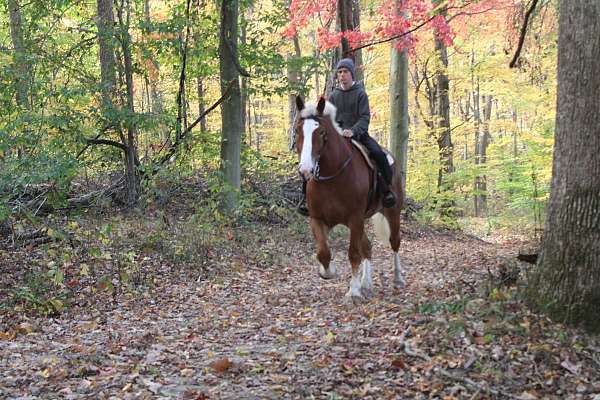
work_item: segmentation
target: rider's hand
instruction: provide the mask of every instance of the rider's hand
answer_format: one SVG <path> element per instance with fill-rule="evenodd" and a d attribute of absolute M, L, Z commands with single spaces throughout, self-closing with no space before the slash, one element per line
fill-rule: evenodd
<path fill-rule="evenodd" d="M 353 132 L 349 129 L 344 129 L 342 133 L 343 136 L 347 138 L 351 138 L 353 136 Z"/>

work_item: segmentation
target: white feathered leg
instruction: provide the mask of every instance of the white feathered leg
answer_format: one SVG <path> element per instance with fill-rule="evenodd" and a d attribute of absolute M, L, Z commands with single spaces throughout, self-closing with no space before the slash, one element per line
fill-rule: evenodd
<path fill-rule="evenodd" d="M 365 259 L 362 264 L 362 272 L 361 289 L 362 293 L 368 296 L 372 294 L 373 281 L 372 278 L 372 265 L 369 259 Z"/>
<path fill-rule="evenodd" d="M 405 280 L 403 276 L 401 267 L 400 258 L 398 252 L 394 252 L 394 279 L 393 283 L 395 288 L 401 288 L 405 287 Z"/>
<path fill-rule="evenodd" d="M 357 304 L 364 300 L 361 290 L 360 274 L 360 270 L 355 274 L 353 274 L 350 282 L 350 286 L 348 291 L 346 294 L 346 298 L 350 300 L 355 304 Z"/>
<path fill-rule="evenodd" d="M 336 267 L 333 261 L 331 261 L 328 269 L 325 269 L 323 265 L 319 263 L 319 273 L 320 277 L 326 280 L 332 279 L 337 277 L 337 272 Z"/>

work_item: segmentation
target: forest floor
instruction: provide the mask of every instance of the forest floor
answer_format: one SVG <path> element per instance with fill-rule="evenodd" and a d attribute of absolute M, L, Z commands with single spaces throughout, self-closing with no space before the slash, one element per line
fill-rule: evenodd
<path fill-rule="evenodd" d="M 400 252 L 407 284 L 402 290 L 392 288 L 392 252 L 380 243 L 374 242 L 374 295 L 368 302 L 355 306 L 345 300 L 350 274 L 345 252 L 347 241 L 344 229 L 333 232 L 331 243 L 341 273 L 339 278 L 328 282 L 318 278 L 312 243 L 306 228 L 293 230 L 289 226 L 267 224 L 224 231 L 230 243 L 229 250 L 218 254 L 207 246 L 201 249 L 206 259 L 201 265 L 174 264 L 153 254 L 158 242 L 125 234 L 140 251 L 126 251 L 124 243 L 63 257 L 75 244 L 65 239 L 47 245 L 0 249 L 0 398 L 129 399 L 163 398 L 192 399 L 345 399 L 430 399 L 600 399 L 600 338 L 562 325 L 530 312 L 519 297 L 525 267 L 514 260 L 523 243 L 515 240 L 488 242 L 458 232 L 442 231 L 406 222 Z M 36 267 L 67 292 L 69 296 L 37 299 L 32 275 L 19 275 L 14 271 Z M 118 268 L 112 278 L 103 280 L 97 270 L 102 263 Z M 132 229 L 136 226 L 136 216 L 123 217 Z M 60 275 L 48 255 L 54 260 L 63 259 Z M 94 232 L 109 234 L 99 224 Z M 82 226 L 70 223 L 71 230 L 77 232 Z M 381 267 L 385 273 L 383 280 L 377 273 Z"/>

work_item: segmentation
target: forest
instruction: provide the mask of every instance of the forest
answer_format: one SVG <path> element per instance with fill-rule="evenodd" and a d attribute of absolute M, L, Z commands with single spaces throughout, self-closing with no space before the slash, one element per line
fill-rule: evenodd
<path fill-rule="evenodd" d="M 15 399 L 281 399 L 600 399 L 600 63 L 600 2 L 580 0 L 2 0 L 0 8 L 0 398 Z M 334 99 L 345 87 L 339 71 L 346 59 L 352 60 L 351 83 L 368 94 L 368 134 L 393 155 L 397 216 L 380 203 L 388 184 L 373 174 L 361 195 L 315 200 L 318 188 L 339 183 L 343 194 L 359 181 L 353 169 L 361 155 L 351 155 L 338 171 L 327 176 L 326 152 L 340 136 L 326 138 L 323 109 L 305 105 Z M 367 204 L 359 216 L 321 228 L 326 215 L 335 204 Z M 376 216 L 386 214 L 388 239 L 377 236 Z M 303 173 L 301 158 L 317 164 Z M 310 217 L 298 212 L 305 200 Z"/>

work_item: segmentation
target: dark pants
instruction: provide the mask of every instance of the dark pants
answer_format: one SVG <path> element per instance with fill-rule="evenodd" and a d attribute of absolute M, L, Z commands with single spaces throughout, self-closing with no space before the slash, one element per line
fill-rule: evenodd
<path fill-rule="evenodd" d="M 362 136 L 357 140 L 366 147 L 369 152 L 370 156 L 375 162 L 385 182 L 388 186 L 391 185 L 392 177 L 392 171 L 387 159 L 386 155 L 377 142 L 367 134 Z"/>

